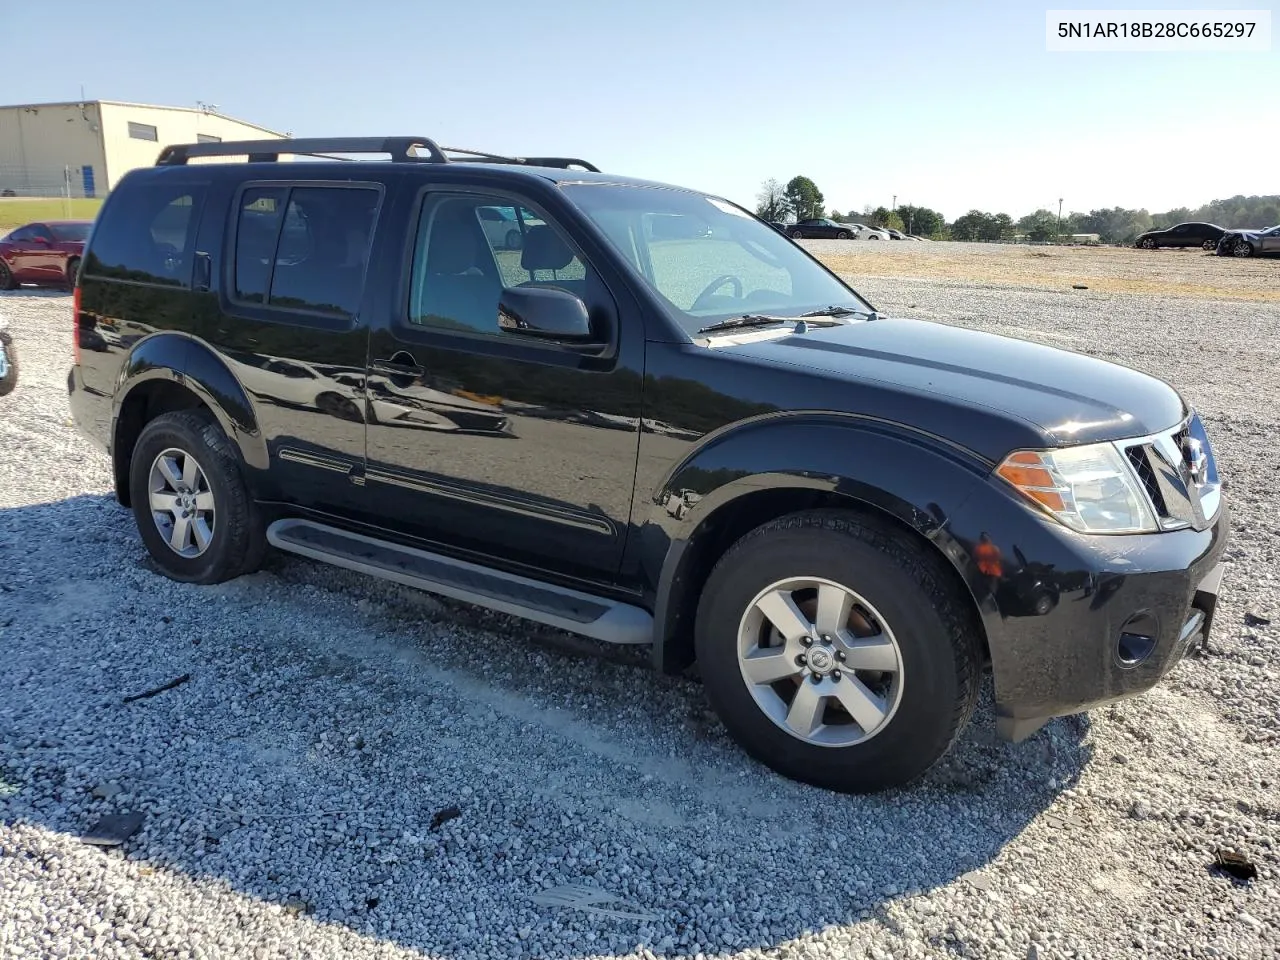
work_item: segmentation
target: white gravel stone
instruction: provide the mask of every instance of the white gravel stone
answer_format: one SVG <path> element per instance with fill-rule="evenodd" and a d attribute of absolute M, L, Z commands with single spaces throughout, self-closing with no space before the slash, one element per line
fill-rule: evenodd
<path fill-rule="evenodd" d="M 697 684 L 652 676 L 640 651 L 609 650 L 598 660 L 557 649 L 553 632 L 298 559 L 273 555 L 263 572 L 213 588 L 178 584 L 151 573 L 130 515 L 112 501 L 108 463 L 71 428 L 64 386 L 70 357 L 70 297 L 27 290 L 0 296 L 21 352 L 22 382 L 0 407 L 0 957 L 502 958 L 513 957 L 1025 958 L 1274 957 L 1280 920 L 1276 862 L 1280 816 L 1280 628 L 1245 624 L 1246 611 L 1280 611 L 1275 482 L 1280 431 L 1280 305 L 874 278 L 857 282 L 883 309 L 1053 342 L 1147 370 L 1174 382 L 1203 410 L 1230 487 L 1234 540 L 1210 653 L 1187 661 L 1146 696 L 1051 724 L 1025 744 L 1010 747 L 994 738 L 989 691 L 973 726 L 944 763 L 913 789 L 876 797 L 840 797 L 779 779 L 749 759 L 710 721 Z M 617 899 L 601 905 L 658 917 L 639 921 L 532 902 L 533 893 L 570 883 L 597 887 Z M 94 847 L 78 839 L 102 814 L 143 812 L 145 823 L 119 850 Z M 1209 870 L 1216 848 L 1237 848 L 1257 863 L 1258 877 L 1245 886 Z M 190 672 L 190 683 L 126 705 L 120 699 Z M 472 654 L 477 642 L 502 654 L 481 665 Z M 433 816 L 455 805 L 460 814 L 432 828 Z M 1195 269 L 1232 269 L 1199 257 Z"/>

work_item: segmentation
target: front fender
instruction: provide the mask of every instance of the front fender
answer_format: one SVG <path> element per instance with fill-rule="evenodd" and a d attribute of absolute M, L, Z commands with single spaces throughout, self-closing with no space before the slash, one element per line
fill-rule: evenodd
<path fill-rule="evenodd" d="M 119 428 L 120 413 L 132 392 L 148 382 L 165 380 L 190 391 L 211 411 L 227 435 L 237 445 L 246 464 L 255 469 L 266 470 L 269 465 L 267 449 L 252 401 L 229 368 L 207 344 L 181 333 L 164 332 L 146 337 L 135 344 L 121 367 L 114 393 L 113 410 L 113 437 Z"/>
<path fill-rule="evenodd" d="M 787 504 L 843 502 L 889 515 L 917 532 L 940 550 L 966 583 L 985 621 L 995 607 L 967 547 L 950 537 L 947 525 L 993 468 L 989 461 L 944 439 L 901 425 L 853 415 L 825 414 L 770 414 L 708 436 L 669 472 L 652 495 L 649 517 L 642 534 L 646 579 L 655 584 L 655 657 L 660 667 L 670 647 L 685 630 L 687 590 L 701 589 L 688 581 L 698 566 L 696 543 L 703 531 L 710 531 L 739 506 L 756 515 L 751 505 L 759 503 L 763 522 L 796 508 Z"/>

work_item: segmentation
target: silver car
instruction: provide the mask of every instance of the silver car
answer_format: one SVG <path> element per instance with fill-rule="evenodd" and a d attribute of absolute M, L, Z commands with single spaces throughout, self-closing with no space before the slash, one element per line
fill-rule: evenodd
<path fill-rule="evenodd" d="M 1260 254 L 1280 254 L 1280 224 L 1264 230 L 1234 230 L 1225 234 L 1219 242 L 1217 252 L 1221 255 L 1231 255 L 1239 257 L 1248 257 Z"/>

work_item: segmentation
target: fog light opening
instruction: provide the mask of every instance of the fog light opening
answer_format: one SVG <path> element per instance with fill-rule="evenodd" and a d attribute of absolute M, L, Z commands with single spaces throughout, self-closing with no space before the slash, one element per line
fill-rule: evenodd
<path fill-rule="evenodd" d="M 1144 611 L 1134 614 L 1122 625 L 1116 648 L 1117 660 L 1125 667 L 1134 667 L 1146 660 L 1156 648 L 1159 635 L 1159 622 L 1153 614 Z"/>

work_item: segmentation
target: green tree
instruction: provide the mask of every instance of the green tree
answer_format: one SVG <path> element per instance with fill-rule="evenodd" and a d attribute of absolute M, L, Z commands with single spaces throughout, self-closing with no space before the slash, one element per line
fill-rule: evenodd
<path fill-rule="evenodd" d="M 900 205 L 896 211 L 905 226 L 901 229 L 910 234 L 925 236 L 932 236 L 937 233 L 945 226 L 944 219 L 940 213 L 926 207 L 918 207 L 910 205 Z"/>
<path fill-rule="evenodd" d="M 763 220 L 780 222 L 784 220 L 791 211 L 785 188 L 781 184 L 777 179 L 771 178 L 765 181 L 757 198 L 756 214 Z"/>
<path fill-rule="evenodd" d="M 812 180 L 805 176 L 796 176 L 786 185 L 785 192 L 788 203 L 798 219 L 823 216 L 824 197 Z"/>
<path fill-rule="evenodd" d="M 985 233 L 989 233 L 990 227 L 991 215 L 977 209 L 973 209 L 953 222 L 950 226 L 950 231 L 952 239 L 963 241 L 972 241 L 983 239 Z"/>
<path fill-rule="evenodd" d="M 998 241 L 1012 238 L 1014 230 L 1014 224 L 1011 216 L 1005 213 L 1001 213 L 989 218 L 983 239 Z"/>
<path fill-rule="evenodd" d="M 1020 232 L 1024 233 L 1031 241 L 1046 241 L 1054 237 L 1057 229 L 1057 215 L 1049 210 L 1041 208 L 1019 220 L 1017 225 Z"/>

